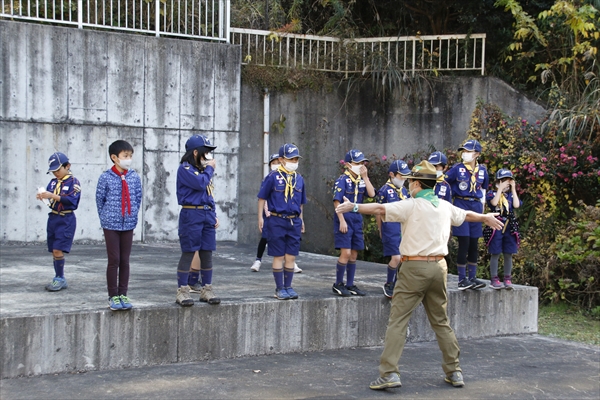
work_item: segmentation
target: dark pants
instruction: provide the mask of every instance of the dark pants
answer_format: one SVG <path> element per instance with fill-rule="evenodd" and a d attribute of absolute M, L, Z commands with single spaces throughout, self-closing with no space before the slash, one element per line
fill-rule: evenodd
<path fill-rule="evenodd" d="M 132 247 L 133 235 L 133 230 L 123 231 L 118 231 L 103 229 L 104 233 L 108 258 L 107 273 L 106 271 L 108 293 L 109 297 L 121 295 L 127 295 L 130 267 L 129 261 Z"/>

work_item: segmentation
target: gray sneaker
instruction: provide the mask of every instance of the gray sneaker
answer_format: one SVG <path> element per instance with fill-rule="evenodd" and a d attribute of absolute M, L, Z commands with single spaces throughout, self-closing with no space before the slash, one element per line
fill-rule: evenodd
<path fill-rule="evenodd" d="M 187 284 L 186 286 L 182 286 L 178 288 L 176 298 L 176 303 L 184 307 L 192 306 L 194 303 L 193 299 L 190 296 L 190 288 Z"/>
<path fill-rule="evenodd" d="M 445 378 L 445 382 L 451 384 L 455 387 L 463 387 L 464 385 L 463 377 L 462 372 L 458 371 L 455 371 L 450 374 L 448 374 Z"/>
<path fill-rule="evenodd" d="M 194 285 L 190 286 L 190 293 L 198 293 L 198 294 L 202 293 L 202 287 L 200 282 L 198 282 Z"/>
<path fill-rule="evenodd" d="M 369 388 L 373 390 L 379 390 L 383 389 L 401 387 L 401 382 L 399 373 L 390 373 L 382 377 L 380 377 L 376 380 L 370 383 Z"/>
<path fill-rule="evenodd" d="M 200 293 L 200 299 L 198 299 L 202 302 L 206 302 L 213 305 L 220 304 L 221 300 L 214 294 L 211 284 L 206 284 L 206 285 L 202 287 L 202 289 Z"/>

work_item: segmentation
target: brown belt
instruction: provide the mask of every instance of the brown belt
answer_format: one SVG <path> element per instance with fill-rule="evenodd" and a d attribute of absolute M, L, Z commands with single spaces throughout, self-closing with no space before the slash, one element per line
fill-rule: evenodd
<path fill-rule="evenodd" d="M 185 209 L 197 209 L 212 210 L 212 207 L 208 205 L 200 205 L 196 206 L 192 205 L 183 205 L 182 208 Z"/>
<path fill-rule="evenodd" d="M 274 216 L 287 219 L 292 219 L 298 217 L 298 215 L 294 214 L 290 215 L 286 215 L 273 212 L 270 212 L 271 215 Z"/>
<path fill-rule="evenodd" d="M 67 210 L 61 211 L 51 210 L 52 215 L 53 214 L 56 214 L 61 216 L 65 216 L 65 215 L 73 212 L 73 210 Z"/>
<path fill-rule="evenodd" d="M 420 261 L 433 262 L 437 262 L 445 258 L 444 257 L 443 255 L 433 255 L 431 256 L 402 256 L 401 258 L 401 262 L 410 261 Z"/>

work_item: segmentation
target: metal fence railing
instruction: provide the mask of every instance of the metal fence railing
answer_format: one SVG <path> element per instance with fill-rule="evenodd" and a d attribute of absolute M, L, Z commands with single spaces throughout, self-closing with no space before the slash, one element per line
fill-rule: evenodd
<path fill-rule="evenodd" d="M 230 9 L 230 0 L 0 0 L 0 18 L 76 26 L 80 28 L 94 28 L 130 31 L 165 36 L 186 37 L 225 42 L 229 41 Z"/>
<path fill-rule="evenodd" d="M 232 28 L 230 43 L 241 45 L 243 64 L 312 69 L 329 72 L 350 73 L 358 73 L 381 70 L 392 66 L 413 73 L 424 71 L 478 71 L 484 75 L 486 34 L 391 37 L 378 38 L 348 39 L 310 35 L 292 34 L 248 29 Z"/>

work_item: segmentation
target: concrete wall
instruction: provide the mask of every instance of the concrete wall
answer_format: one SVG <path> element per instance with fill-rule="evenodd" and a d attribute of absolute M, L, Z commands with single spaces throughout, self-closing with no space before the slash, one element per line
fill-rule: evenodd
<path fill-rule="evenodd" d="M 544 113 L 544 109 L 496 78 L 480 77 L 454 77 L 446 79 L 434 81 L 429 91 L 426 87 L 423 100 L 417 104 L 404 102 L 398 93 L 385 103 L 376 100 L 370 82 L 364 83 L 348 94 L 344 85 L 329 93 L 324 89 L 319 92 L 307 91 L 290 94 L 270 93 L 270 123 L 278 121 L 282 113 L 286 118 L 284 134 L 270 132 L 270 153 L 277 152 L 282 143 L 291 142 L 298 144 L 302 158 L 298 171 L 305 177 L 308 201 L 304 213 L 307 233 L 303 237 L 302 250 L 312 252 L 333 253 L 333 209 L 330 182 L 340 175 L 339 161 L 350 148 L 359 148 L 365 153 L 401 157 L 419 150 L 456 148 L 464 141 L 472 113 L 479 99 L 499 105 L 507 114 L 531 120 L 539 119 Z M 239 242 L 252 243 L 258 241 L 256 198 L 262 177 L 263 119 L 263 95 L 261 90 L 242 84 L 240 136 L 240 165 L 245 166 L 239 170 Z"/>
<path fill-rule="evenodd" d="M 391 302 L 382 296 L 368 296 L 360 298 L 326 298 L 283 302 L 274 300 L 242 303 L 225 303 L 218 307 L 206 306 L 183 308 L 175 305 L 164 307 L 136 308 L 126 313 L 116 313 L 108 310 L 12 317 L 4 317 L 0 320 L 1 354 L 1 378 L 52 373 L 109 369 L 279 353 L 299 352 L 382 345 Z M 537 333 L 537 288 L 520 286 L 512 291 L 495 291 L 491 290 L 467 292 L 449 291 L 448 316 L 459 340 L 504 335 Z M 433 341 L 435 336 L 429 325 L 424 309 L 421 304 L 415 311 L 409 324 L 408 341 Z M 128 340 L 111 340 L 124 337 Z"/>
<path fill-rule="evenodd" d="M 46 175 L 48 157 L 55 151 L 66 152 L 72 164 L 72 172 L 82 183 L 82 197 L 77 215 L 78 225 L 75 240 L 103 240 L 95 205 L 95 189 L 98 176 L 112 165 L 107 152 L 108 145 L 117 138 L 129 141 L 135 149 L 133 167 L 142 176 L 144 189 L 143 204 L 135 239 L 149 241 L 177 241 L 178 208 L 175 192 L 176 171 L 188 137 L 197 132 L 206 135 L 217 145 L 215 185 L 220 227 L 216 233 L 219 240 L 237 240 L 237 204 L 240 98 L 240 52 L 237 46 L 55 27 L 18 22 L 0 21 L 0 138 L 1 152 L 0 241 L 5 242 L 45 242 L 46 209 L 35 197 L 36 187 L 47 185 L 52 175 Z"/>

